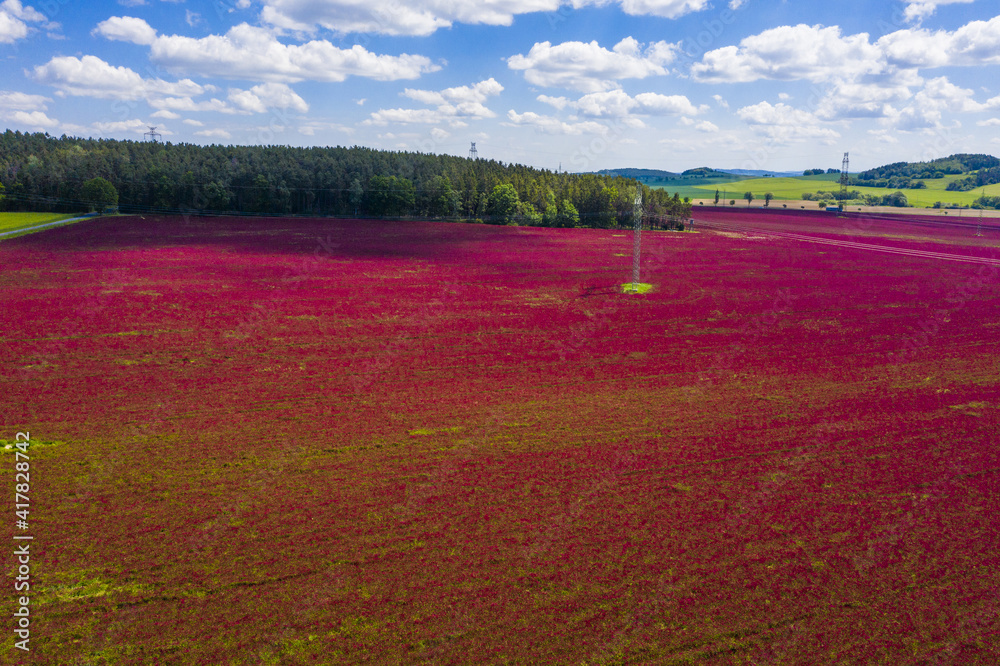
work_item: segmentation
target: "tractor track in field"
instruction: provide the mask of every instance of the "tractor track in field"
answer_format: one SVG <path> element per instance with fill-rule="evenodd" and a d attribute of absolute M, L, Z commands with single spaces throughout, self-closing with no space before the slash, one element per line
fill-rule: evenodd
<path fill-rule="evenodd" d="M 1000 259 L 931 251 L 908 248 L 888 246 L 854 241 L 832 239 L 815 236 L 770 230 L 757 227 L 711 221 L 701 221 L 700 224 L 706 227 L 723 231 L 731 231 L 756 234 L 789 240 L 815 243 L 850 249 L 887 253 L 916 258 L 921 258 L 977 264 L 991 266 L 1000 266 Z"/>

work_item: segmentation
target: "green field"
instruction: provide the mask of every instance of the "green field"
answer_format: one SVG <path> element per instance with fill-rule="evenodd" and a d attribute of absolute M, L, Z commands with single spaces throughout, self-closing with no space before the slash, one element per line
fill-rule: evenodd
<path fill-rule="evenodd" d="M 755 196 L 761 198 L 765 192 L 772 192 L 776 199 L 800 199 L 803 192 L 814 192 L 821 189 L 828 191 L 834 188 L 839 178 L 839 174 L 824 174 L 817 176 L 786 178 L 777 177 L 753 178 L 734 175 L 728 178 L 688 178 L 663 181 L 649 186 L 655 189 L 663 189 L 671 193 L 677 192 L 681 197 L 688 197 L 692 199 L 713 199 L 717 188 L 720 193 L 720 200 L 741 200 L 749 185 Z M 779 190 L 788 192 L 787 196 L 779 194 Z"/>
<path fill-rule="evenodd" d="M 26 212 L 6 212 L 0 214 L 0 233 L 6 233 L 28 228 L 35 226 L 67 219 L 71 219 L 75 217 L 79 217 L 79 214 L 37 213 Z"/>
<path fill-rule="evenodd" d="M 800 200 L 803 193 L 813 193 L 820 190 L 833 191 L 839 188 L 837 174 L 825 174 L 821 176 L 800 177 L 750 178 L 735 182 L 699 185 L 673 188 L 669 182 L 661 188 L 694 199 L 712 199 L 717 188 L 725 191 L 724 199 L 742 201 L 743 192 L 752 191 L 756 199 L 763 199 L 765 193 L 772 192 L 776 200 Z M 951 182 L 967 175 L 951 175 L 943 178 L 926 180 L 927 189 L 911 189 L 903 190 L 910 204 L 916 207 L 929 207 L 939 201 L 945 204 L 970 205 L 983 194 L 984 187 L 968 192 L 948 191 L 944 188 Z M 852 186 L 848 189 L 880 196 L 896 191 L 888 188 L 862 187 Z M 985 195 L 1000 196 L 1000 184 L 985 186 Z"/>

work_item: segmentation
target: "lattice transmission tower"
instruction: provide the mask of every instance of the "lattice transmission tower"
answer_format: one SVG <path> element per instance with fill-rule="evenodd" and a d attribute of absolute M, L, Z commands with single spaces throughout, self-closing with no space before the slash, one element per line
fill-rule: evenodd
<path fill-rule="evenodd" d="M 841 174 L 840 179 L 840 207 L 843 208 L 843 201 L 846 201 L 847 188 L 849 181 L 849 153 L 845 152 L 843 157 Z"/>
<path fill-rule="evenodd" d="M 156 127 L 152 126 L 148 126 L 150 131 L 144 133 L 144 138 L 152 141 L 153 142 L 157 142 L 162 136 L 161 134 L 156 132 Z"/>
<path fill-rule="evenodd" d="M 469 159 L 475 160 L 478 159 L 478 154 L 476 146 L 476 142 L 471 142 L 471 146 L 469 154 Z"/>
<path fill-rule="evenodd" d="M 633 266 L 632 283 L 631 287 L 633 291 L 638 291 L 640 282 L 640 262 L 641 240 L 642 214 L 642 192 L 641 187 L 637 187 L 634 203 L 634 231 Z"/>

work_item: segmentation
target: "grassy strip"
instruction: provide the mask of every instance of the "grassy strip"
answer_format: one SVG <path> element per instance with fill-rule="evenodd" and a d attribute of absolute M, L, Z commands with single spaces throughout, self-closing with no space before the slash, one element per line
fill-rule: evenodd
<path fill-rule="evenodd" d="M 803 193 L 814 193 L 820 190 L 827 191 L 839 191 L 839 183 L 818 181 L 811 178 L 754 178 L 720 187 L 715 185 L 700 185 L 682 188 L 681 196 L 689 196 L 693 198 L 713 198 L 716 189 L 726 190 L 726 198 L 742 201 L 742 194 L 747 191 L 752 191 L 756 199 L 763 199 L 763 195 L 767 192 L 774 194 L 775 200 L 800 200 Z M 939 201 L 945 204 L 970 205 L 984 193 L 993 196 L 1000 195 L 1000 184 L 991 185 L 968 192 L 949 191 L 945 189 L 949 183 L 965 175 L 954 175 L 939 179 L 925 180 L 926 189 L 903 189 L 910 204 L 917 207 L 928 207 Z M 882 196 L 897 191 L 892 188 L 885 188 L 850 186 L 849 190 L 856 190 L 861 193 Z M 692 194 L 700 190 L 701 194 Z"/>

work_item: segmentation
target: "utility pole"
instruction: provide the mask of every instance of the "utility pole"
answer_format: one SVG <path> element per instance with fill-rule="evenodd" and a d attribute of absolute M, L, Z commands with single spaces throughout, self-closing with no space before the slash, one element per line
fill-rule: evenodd
<path fill-rule="evenodd" d="M 849 180 L 849 153 L 845 152 L 843 157 L 841 174 L 840 179 L 840 198 L 839 207 L 842 212 L 843 209 L 843 203 L 846 199 L 847 187 Z"/>

